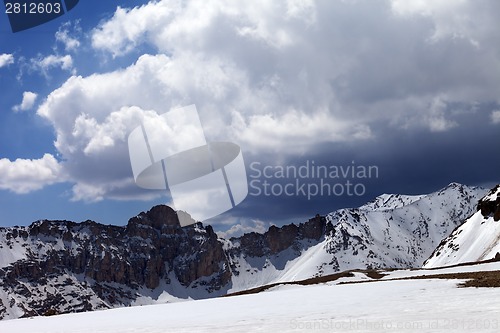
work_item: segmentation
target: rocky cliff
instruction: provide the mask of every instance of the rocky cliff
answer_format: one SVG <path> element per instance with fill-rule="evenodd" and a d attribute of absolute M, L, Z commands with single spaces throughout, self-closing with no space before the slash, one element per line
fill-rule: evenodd
<path fill-rule="evenodd" d="M 196 298 L 224 293 L 231 279 L 231 275 L 222 246 L 211 226 L 204 227 L 199 223 L 181 229 L 175 212 L 168 206 L 157 206 L 148 211 L 130 219 L 126 227 L 108 226 L 89 221 L 78 223 L 67 221 L 38 221 L 27 227 L 4 228 L 0 230 L 0 250 L 2 265 L 0 272 L 0 316 L 5 317 L 29 316 L 43 314 L 48 311 L 57 312 L 79 311 L 133 304 L 137 299 L 151 291 L 166 290 L 171 296 Z"/>

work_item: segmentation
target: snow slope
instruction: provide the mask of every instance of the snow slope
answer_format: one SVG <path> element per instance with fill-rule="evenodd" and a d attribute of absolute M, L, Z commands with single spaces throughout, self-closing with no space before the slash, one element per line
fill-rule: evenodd
<path fill-rule="evenodd" d="M 426 280 L 386 281 L 342 285 L 331 283 L 306 286 L 280 286 L 258 294 L 156 305 L 105 310 L 85 313 L 0 321 L 0 332 L 33 333 L 57 332 L 62 333 L 153 333 L 176 332 L 295 332 L 312 331 L 335 332 L 498 332 L 500 328 L 499 288 L 457 288 L 458 280 L 424 279 Z M 472 268 L 481 272 L 483 266 L 479 265 Z M 405 276 L 407 271 L 402 271 L 396 275 Z"/>
<path fill-rule="evenodd" d="M 425 262 L 424 267 L 428 268 L 452 265 L 460 263 L 480 261 L 494 258 L 500 251 L 500 221 L 495 221 L 491 213 L 483 217 L 483 213 L 480 209 L 464 223 L 453 232 L 449 237 L 444 240 L 429 259 Z M 497 187 L 485 196 L 481 201 L 494 203 L 500 195 L 500 187 Z"/>

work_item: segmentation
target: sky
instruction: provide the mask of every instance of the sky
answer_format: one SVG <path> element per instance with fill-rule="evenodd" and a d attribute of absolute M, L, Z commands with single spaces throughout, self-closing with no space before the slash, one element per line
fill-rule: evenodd
<path fill-rule="evenodd" d="M 223 214 L 205 221 L 227 237 L 250 231 L 265 231 L 269 225 L 304 221 L 318 213 L 325 214 L 343 207 L 357 207 L 383 193 L 422 194 L 439 190 L 452 182 L 489 187 L 499 182 L 500 158 L 496 144 L 500 139 L 500 30 L 496 13 L 500 11 L 499 1 L 446 0 L 434 1 L 413 0 L 263 1 L 105 1 L 83 0 L 69 12 L 48 23 L 14 34 L 2 7 L 0 21 L 0 226 L 27 225 L 38 219 L 93 220 L 106 224 L 125 225 L 129 218 L 158 204 L 173 204 L 168 192 L 142 189 L 134 183 L 127 145 L 128 134 L 149 116 L 195 104 L 207 141 L 229 141 L 239 145 L 246 165 L 249 193 L 242 203 Z"/>

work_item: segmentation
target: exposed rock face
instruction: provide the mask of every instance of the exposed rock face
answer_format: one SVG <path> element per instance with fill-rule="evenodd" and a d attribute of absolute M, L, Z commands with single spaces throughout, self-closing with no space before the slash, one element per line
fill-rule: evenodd
<path fill-rule="evenodd" d="M 500 185 L 497 185 L 493 190 L 492 188 L 491 194 L 480 200 L 478 204 L 478 209 L 484 217 L 493 216 L 494 221 L 500 221 Z"/>
<path fill-rule="evenodd" d="M 142 213 L 131 219 L 126 227 L 106 226 L 90 221 L 79 223 L 64 221 L 39 221 L 26 228 L 6 228 L 2 230 L 5 241 L 0 243 L 17 253 L 21 258 L 0 269 L 0 285 L 5 293 L 1 300 L 7 298 L 9 294 L 19 294 L 26 299 L 26 303 L 17 304 L 24 316 L 41 314 L 52 308 L 55 312 L 82 311 L 98 308 L 130 304 L 139 296 L 138 291 L 142 288 L 154 290 L 159 288 L 161 283 L 169 284 L 172 279 L 185 288 L 188 296 L 200 297 L 196 291 L 197 285 L 202 285 L 205 293 L 222 294 L 230 281 L 231 275 L 222 246 L 211 226 L 204 227 L 199 223 L 181 229 L 175 212 L 168 206 L 156 206 L 146 213 Z M 55 291 L 44 295 L 43 289 L 53 289 L 64 288 L 74 289 L 68 294 Z M 64 304 L 67 296 L 78 298 L 77 304 Z M 5 315 L 2 311 L 3 301 L 0 305 L 0 318 Z M 89 297 L 81 296 L 81 290 Z M 175 294 L 175 290 L 169 290 L 171 294 Z"/>
<path fill-rule="evenodd" d="M 300 223 L 298 226 L 294 224 L 286 225 L 282 227 L 271 226 L 268 231 L 263 234 L 252 232 L 244 235 L 238 238 L 233 238 L 232 241 L 238 241 L 242 245 L 238 248 L 250 257 L 259 257 L 273 255 L 278 253 L 288 248 L 292 248 L 298 251 L 300 248 L 299 242 L 304 239 L 319 240 L 324 234 L 326 225 L 326 221 L 325 217 L 317 215 L 317 216 L 304 223 Z"/>

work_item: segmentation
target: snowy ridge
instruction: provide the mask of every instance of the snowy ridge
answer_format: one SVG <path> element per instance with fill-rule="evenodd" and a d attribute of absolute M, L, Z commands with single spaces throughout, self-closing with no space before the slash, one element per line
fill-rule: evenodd
<path fill-rule="evenodd" d="M 480 209 L 459 227 L 439 245 L 430 258 L 425 262 L 424 267 L 428 268 L 445 266 L 468 262 L 480 261 L 495 258 L 497 255 L 500 259 L 500 221 L 495 221 L 495 217 L 492 213 L 500 211 L 500 186 L 498 186 L 481 199 L 478 209 Z M 481 205 L 492 205 L 492 210 L 490 207 L 486 213 L 484 208 L 481 210 Z"/>
<path fill-rule="evenodd" d="M 394 209 L 402 207 L 408 205 L 425 197 L 425 195 L 417 195 L 409 196 L 411 195 L 389 194 L 382 194 L 366 204 L 358 208 L 361 210 L 372 211 L 381 211 Z"/>
<path fill-rule="evenodd" d="M 341 209 L 327 215 L 324 234 L 318 240 L 310 239 L 294 245 L 295 249 L 289 248 L 285 251 L 263 257 L 254 257 L 247 254 L 240 256 L 229 256 L 233 264 L 242 275 L 233 275 L 231 292 L 252 288 L 258 285 L 305 279 L 357 268 L 395 268 L 420 267 L 444 237 L 448 236 L 452 231 L 474 212 L 476 203 L 486 193 L 485 189 L 452 183 L 440 191 L 427 195 L 410 196 L 398 195 L 381 195 L 373 201 L 357 209 Z"/>

